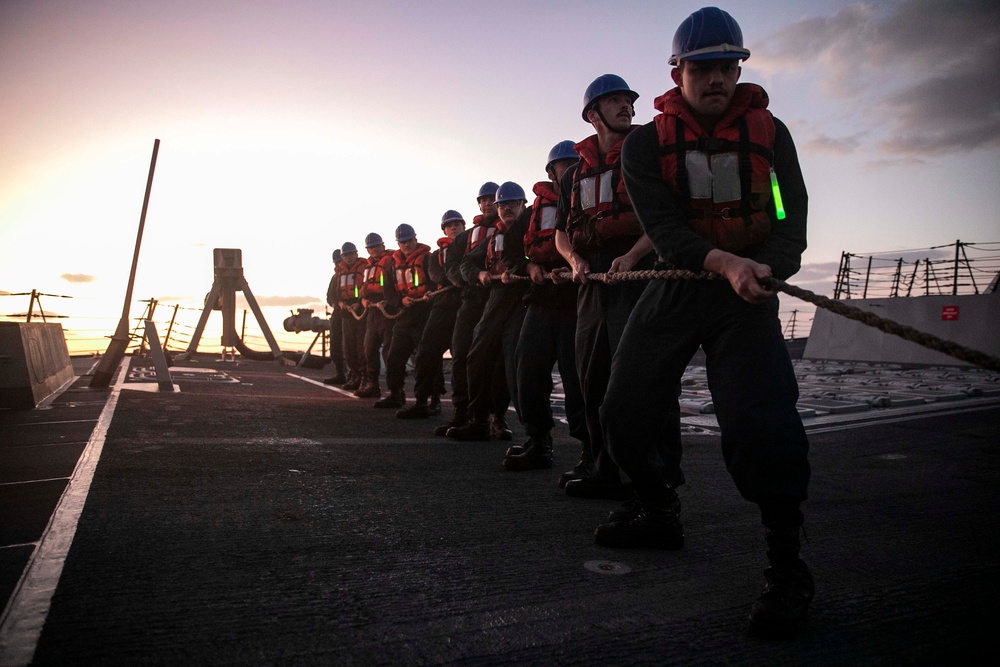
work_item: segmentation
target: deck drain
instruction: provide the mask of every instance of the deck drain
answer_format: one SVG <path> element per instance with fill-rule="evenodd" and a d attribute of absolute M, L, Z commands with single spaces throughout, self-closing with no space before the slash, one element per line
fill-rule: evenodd
<path fill-rule="evenodd" d="M 897 454 L 891 453 L 889 454 L 880 455 L 879 458 L 886 460 L 902 460 L 907 458 L 907 456 L 903 454 Z"/>
<path fill-rule="evenodd" d="M 631 572 L 632 568 L 626 564 L 611 561 L 599 560 L 584 562 L 584 567 L 589 570 L 600 574 L 611 575 L 623 575 Z"/>

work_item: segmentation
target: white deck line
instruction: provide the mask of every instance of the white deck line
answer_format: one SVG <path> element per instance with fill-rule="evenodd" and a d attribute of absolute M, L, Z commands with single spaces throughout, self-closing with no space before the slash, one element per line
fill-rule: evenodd
<path fill-rule="evenodd" d="M 0 666 L 18 666 L 30 664 L 40 636 L 91 485 L 131 358 L 126 356 L 118 366 L 116 380 L 100 417 L 34 553 L 31 558 L 0 621 Z"/>

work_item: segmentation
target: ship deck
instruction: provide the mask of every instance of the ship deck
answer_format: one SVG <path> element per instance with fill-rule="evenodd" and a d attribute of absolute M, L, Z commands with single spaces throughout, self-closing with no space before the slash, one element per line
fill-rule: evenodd
<path fill-rule="evenodd" d="M 762 583 L 763 537 L 755 507 L 741 500 L 725 469 L 702 367 L 690 367 L 683 389 L 686 486 L 680 488 L 687 545 L 679 552 L 609 550 L 593 544 L 593 529 L 618 503 L 568 498 L 557 487 L 558 474 L 574 465 L 580 452 L 563 428 L 556 428 L 556 465 L 549 471 L 506 473 L 500 465 L 507 442 L 459 443 L 430 434 L 438 420 L 400 421 L 339 390 L 321 385 L 325 371 L 252 361 L 224 362 L 206 357 L 171 368 L 176 392 L 156 392 L 150 369 L 129 357 L 109 391 L 87 389 L 92 362 L 75 359 L 80 376 L 72 386 L 31 412 L 0 412 L 0 593 L 8 603 L 0 632 L 0 664 L 133 663 L 174 664 L 884 664 L 982 661 L 991 642 L 1000 555 L 995 519 L 1000 513 L 1000 377 L 973 370 L 796 362 L 813 469 L 803 554 L 816 576 L 817 594 L 807 625 L 796 638 L 782 642 L 757 639 L 746 633 L 746 614 Z"/>

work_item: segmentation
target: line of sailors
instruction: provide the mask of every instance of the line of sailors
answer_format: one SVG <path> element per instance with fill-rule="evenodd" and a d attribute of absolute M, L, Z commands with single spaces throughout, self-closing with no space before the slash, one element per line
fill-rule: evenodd
<path fill-rule="evenodd" d="M 505 414 L 512 405 L 528 436 L 526 443 L 509 447 L 502 465 L 511 471 L 552 467 L 552 369 L 559 367 L 570 435 L 581 442 L 581 462 L 559 480 L 570 496 L 624 498 L 626 494 L 617 467 L 604 452 L 599 415 L 615 345 L 644 282 L 610 284 L 587 282 L 580 272 L 652 268 L 654 254 L 628 201 L 617 160 L 623 139 L 632 128 L 634 93 L 621 77 L 608 73 L 595 80 L 585 92 L 583 116 L 598 132 L 581 142 L 561 141 L 551 148 L 544 168 L 549 179 L 534 184 L 532 204 L 519 184 L 484 182 L 477 195 L 478 212 L 470 228 L 456 210 L 445 211 L 436 250 L 418 241 L 412 225 L 400 224 L 394 232 L 398 250 L 390 252 L 377 232 L 365 237 L 366 259 L 350 241 L 333 253 L 336 270 L 326 297 L 333 310 L 331 348 L 337 374 L 325 382 L 341 386 L 362 398 L 374 398 L 376 409 L 395 409 L 398 419 L 419 419 L 441 414 L 440 396 L 446 392 L 442 355 L 451 350 L 453 417 L 433 432 L 458 440 L 513 439 Z M 414 402 L 408 405 L 404 390 L 407 360 L 416 353 Z M 383 395 L 379 377 L 384 361 L 388 394 Z"/>
<path fill-rule="evenodd" d="M 441 356 L 451 348 L 453 418 L 434 432 L 458 440 L 513 439 L 504 416 L 512 405 L 529 438 L 523 445 L 509 447 L 502 463 L 509 471 L 552 467 L 552 368 L 559 364 L 570 434 L 581 442 L 581 462 L 559 479 L 568 496 L 627 500 L 594 531 L 595 543 L 606 547 L 680 549 L 685 545 L 677 488 L 684 483 L 678 397 L 683 370 L 700 345 L 705 351 L 707 374 L 720 426 L 723 458 L 741 496 L 759 506 L 767 547 L 766 585 L 749 613 L 750 629 L 762 636 L 788 636 L 799 628 L 815 592 L 811 574 L 799 555 L 802 514 L 810 473 L 807 438 L 795 405 L 799 393 L 777 315 L 778 301 L 767 280 L 795 275 L 806 245 L 807 195 L 790 132 L 767 110 L 768 98 L 761 86 L 739 82 L 741 61 L 751 56 L 735 19 L 713 6 L 689 15 L 674 35 L 671 78 L 677 86 L 655 100 L 659 116 L 644 126 L 633 125 L 635 94 L 621 77 L 609 73 L 594 80 L 585 92 L 582 116 L 596 132 L 579 143 L 560 142 L 549 151 L 546 180 L 535 185 L 532 205 L 518 183 L 485 183 L 477 195 L 480 212 L 469 230 L 454 210 L 442 217 L 443 238 L 434 252 L 418 243 L 409 224 L 396 228 L 397 252 L 389 254 L 376 234 L 366 239 L 370 260 L 361 263 L 352 244 L 343 246 L 336 291 L 345 341 L 361 306 L 365 308 L 364 357 L 355 349 L 348 386 L 403 418 L 425 418 L 440 411 Z M 617 273 L 654 268 L 714 271 L 724 281 L 618 281 Z M 408 406 L 403 391 L 406 360 L 417 349 L 415 403 Z M 378 381 L 380 349 L 385 356 L 389 394 L 382 399 Z M 605 281 L 588 280 L 590 273 L 605 273 Z"/>

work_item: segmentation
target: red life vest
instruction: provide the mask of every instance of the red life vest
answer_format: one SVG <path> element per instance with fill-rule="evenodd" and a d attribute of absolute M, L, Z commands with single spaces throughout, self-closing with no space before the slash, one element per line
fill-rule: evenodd
<path fill-rule="evenodd" d="M 486 249 L 485 268 L 488 273 L 493 276 L 500 276 L 505 272 L 506 267 L 503 263 L 503 258 L 504 240 L 506 228 L 502 220 L 498 219 L 492 233 L 489 238 L 488 242 L 489 244 Z"/>
<path fill-rule="evenodd" d="M 565 263 L 555 246 L 556 216 L 558 197 L 551 181 L 540 181 L 533 186 L 533 191 L 536 197 L 532 206 L 532 212 L 524 239 L 525 252 L 528 259 L 536 264 L 545 265 L 551 265 L 557 263 Z"/>
<path fill-rule="evenodd" d="M 359 258 L 354 264 L 349 266 L 343 263 L 341 265 L 338 277 L 338 291 L 339 299 L 346 302 L 350 302 L 355 301 L 361 297 L 360 288 L 364 281 L 364 273 L 367 263 L 363 259 Z"/>
<path fill-rule="evenodd" d="M 470 253 L 474 248 L 487 241 L 492 237 L 496 230 L 494 225 L 498 218 L 491 219 L 487 225 L 484 215 L 476 215 L 473 220 L 473 227 L 468 231 L 467 238 L 466 254 Z"/>
<path fill-rule="evenodd" d="M 407 296 L 413 299 L 423 297 L 430 289 L 430 279 L 426 272 L 425 261 L 430 251 L 429 245 L 418 243 L 417 248 L 407 256 L 400 250 L 394 251 L 393 256 L 395 265 L 396 289 L 400 296 Z"/>
<path fill-rule="evenodd" d="M 624 138 L 615 144 L 602 160 L 597 135 L 593 135 L 574 145 L 581 158 L 574 175 L 571 196 L 571 209 L 567 228 L 574 246 L 578 248 L 594 248 L 600 246 L 602 240 L 620 238 L 639 238 L 643 231 L 626 192 L 624 182 L 621 177 L 620 154 Z M 631 126 L 630 132 L 637 126 Z"/>
<path fill-rule="evenodd" d="M 447 261 L 447 251 L 452 242 L 451 238 L 446 236 L 438 239 L 437 243 L 439 250 L 436 256 L 438 264 L 441 269 L 444 269 Z"/>
<path fill-rule="evenodd" d="M 729 108 L 710 134 L 701 127 L 684 101 L 679 88 L 674 88 L 656 99 L 654 105 L 661 113 L 654 118 L 660 146 L 660 164 L 663 177 L 691 216 L 691 229 L 720 249 L 729 252 L 737 252 L 768 237 L 771 232 L 771 221 L 766 208 L 772 198 L 770 177 L 773 155 L 775 128 L 773 117 L 767 109 L 768 97 L 762 88 L 754 84 L 738 84 Z"/>
<path fill-rule="evenodd" d="M 394 273 L 392 253 L 385 251 L 377 258 L 369 258 L 367 268 L 364 274 L 364 282 L 362 290 L 362 296 L 370 301 L 379 302 L 384 298 L 386 278 L 388 275 L 388 280 L 393 280 Z"/>

